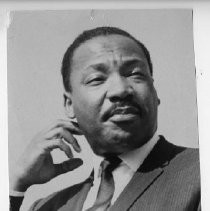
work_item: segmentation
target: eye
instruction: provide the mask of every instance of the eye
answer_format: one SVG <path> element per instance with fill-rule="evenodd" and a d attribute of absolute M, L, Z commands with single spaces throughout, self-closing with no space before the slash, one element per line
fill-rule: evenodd
<path fill-rule="evenodd" d="M 97 74 L 93 74 L 95 75 L 91 75 L 86 78 L 84 82 L 85 82 L 86 85 L 92 86 L 96 86 L 101 84 L 105 81 L 105 77 L 103 75 Z"/>
<path fill-rule="evenodd" d="M 145 75 L 142 71 L 141 68 L 137 67 L 136 67 L 131 70 L 129 75 L 131 76 L 129 77 L 138 78 L 136 79 L 141 79 L 145 77 Z"/>

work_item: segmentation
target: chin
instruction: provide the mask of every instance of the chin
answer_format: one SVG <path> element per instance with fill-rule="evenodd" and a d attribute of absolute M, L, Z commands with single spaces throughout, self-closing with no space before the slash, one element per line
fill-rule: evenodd
<path fill-rule="evenodd" d="M 121 146 L 118 146 L 114 145 L 116 146 L 110 145 L 112 146 L 107 146 L 102 148 L 94 149 L 93 150 L 95 154 L 101 156 L 105 157 L 109 155 L 119 155 L 125 152 L 130 151 L 127 147 L 125 148 Z"/>
<path fill-rule="evenodd" d="M 99 155 L 103 155 L 103 156 L 107 154 L 120 154 L 131 150 L 135 148 L 136 147 L 132 146 L 133 144 L 132 140 L 132 136 L 129 134 L 115 134 L 115 135 L 111 137 L 109 135 L 109 139 L 106 135 L 106 139 L 101 139 L 102 141 L 93 149 L 95 153 Z"/>
<path fill-rule="evenodd" d="M 130 143 L 132 142 L 133 138 L 133 136 L 131 134 L 127 133 L 120 133 L 113 135 L 107 139 L 103 141 L 105 142 L 103 143 L 107 143 L 107 145 L 115 147 L 113 146 L 126 146 Z"/>

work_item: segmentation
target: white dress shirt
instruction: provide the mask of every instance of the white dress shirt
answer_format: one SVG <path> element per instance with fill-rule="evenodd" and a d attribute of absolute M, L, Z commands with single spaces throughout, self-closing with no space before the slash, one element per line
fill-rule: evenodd
<path fill-rule="evenodd" d="M 111 204 L 112 204 L 116 201 L 120 194 L 122 192 L 133 176 L 134 174 L 141 165 L 145 159 L 151 151 L 157 142 L 159 138 L 156 133 L 155 133 L 153 137 L 145 144 L 141 147 L 132 151 L 122 154 L 119 157 L 122 161 L 120 165 L 113 171 L 113 180 L 114 178 L 115 188 L 113 198 L 112 197 Z M 95 160 L 94 158 L 94 172 L 98 172 L 98 175 L 95 175 L 93 185 L 88 194 L 84 204 L 83 207 L 83 211 L 84 211 L 89 208 L 93 205 L 96 199 L 101 180 L 101 171 L 100 164 L 104 158 L 98 156 L 97 155 Z"/>

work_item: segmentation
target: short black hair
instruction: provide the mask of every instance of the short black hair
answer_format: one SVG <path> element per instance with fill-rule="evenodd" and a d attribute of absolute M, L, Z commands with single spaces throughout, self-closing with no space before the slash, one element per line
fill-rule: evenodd
<path fill-rule="evenodd" d="M 99 27 L 85 31 L 76 37 L 72 44 L 69 46 L 64 55 L 62 63 L 61 71 L 64 87 L 67 92 L 71 91 L 70 79 L 71 67 L 71 66 L 73 55 L 75 51 L 81 44 L 86 42 L 86 41 L 90 40 L 95 37 L 101 36 L 116 35 L 121 35 L 130 38 L 136 42 L 140 47 L 143 51 L 147 60 L 149 67 L 151 75 L 153 75 L 153 68 L 151 59 L 150 54 L 148 50 L 143 43 L 142 43 L 127 32 L 121 29 L 116 27 L 105 26 L 103 27 Z"/>

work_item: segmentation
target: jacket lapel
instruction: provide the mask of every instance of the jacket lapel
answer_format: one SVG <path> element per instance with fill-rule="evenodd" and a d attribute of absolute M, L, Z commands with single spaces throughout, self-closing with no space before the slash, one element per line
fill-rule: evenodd
<path fill-rule="evenodd" d="M 146 173 L 138 172 L 135 173 L 131 181 L 130 182 L 121 194 L 117 200 L 111 208 L 110 211 L 119 211 L 128 210 L 136 200 L 138 198 L 143 194 L 158 177 L 162 174 L 163 171 L 160 167 L 159 169 L 155 169 L 154 171 Z"/>
<path fill-rule="evenodd" d="M 160 136 L 160 139 L 144 162 L 135 174 L 129 183 L 120 195 L 116 202 L 114 204 L 111 208 L 110 211 L 118 211 L 129 210 L 129 209 L 135 202 L 135 201 L 143 195 L 145 191 L 150 188 L 163 173 L 164 172 L 164 168 L 169 164 L 171 159 L 184 149 L 184 148 L 180 147 L 180 148 L 166 141 L 163 136 Z"/>
<path fill-rule="evenodd" d="M 92 185 L 93 179 L 93 177 L 92 179 L 91 177 L 87 179 L 84 183 L 80 191 L 78 191 L 78 194 L 77 194 L 73 197 L 68 200 L 66 204 L 59 209 L 59 211 L 69 211 L 73 210 L 76 211 L 81 211 L 85 200 L 86 200 L 87 195 Z"/>

